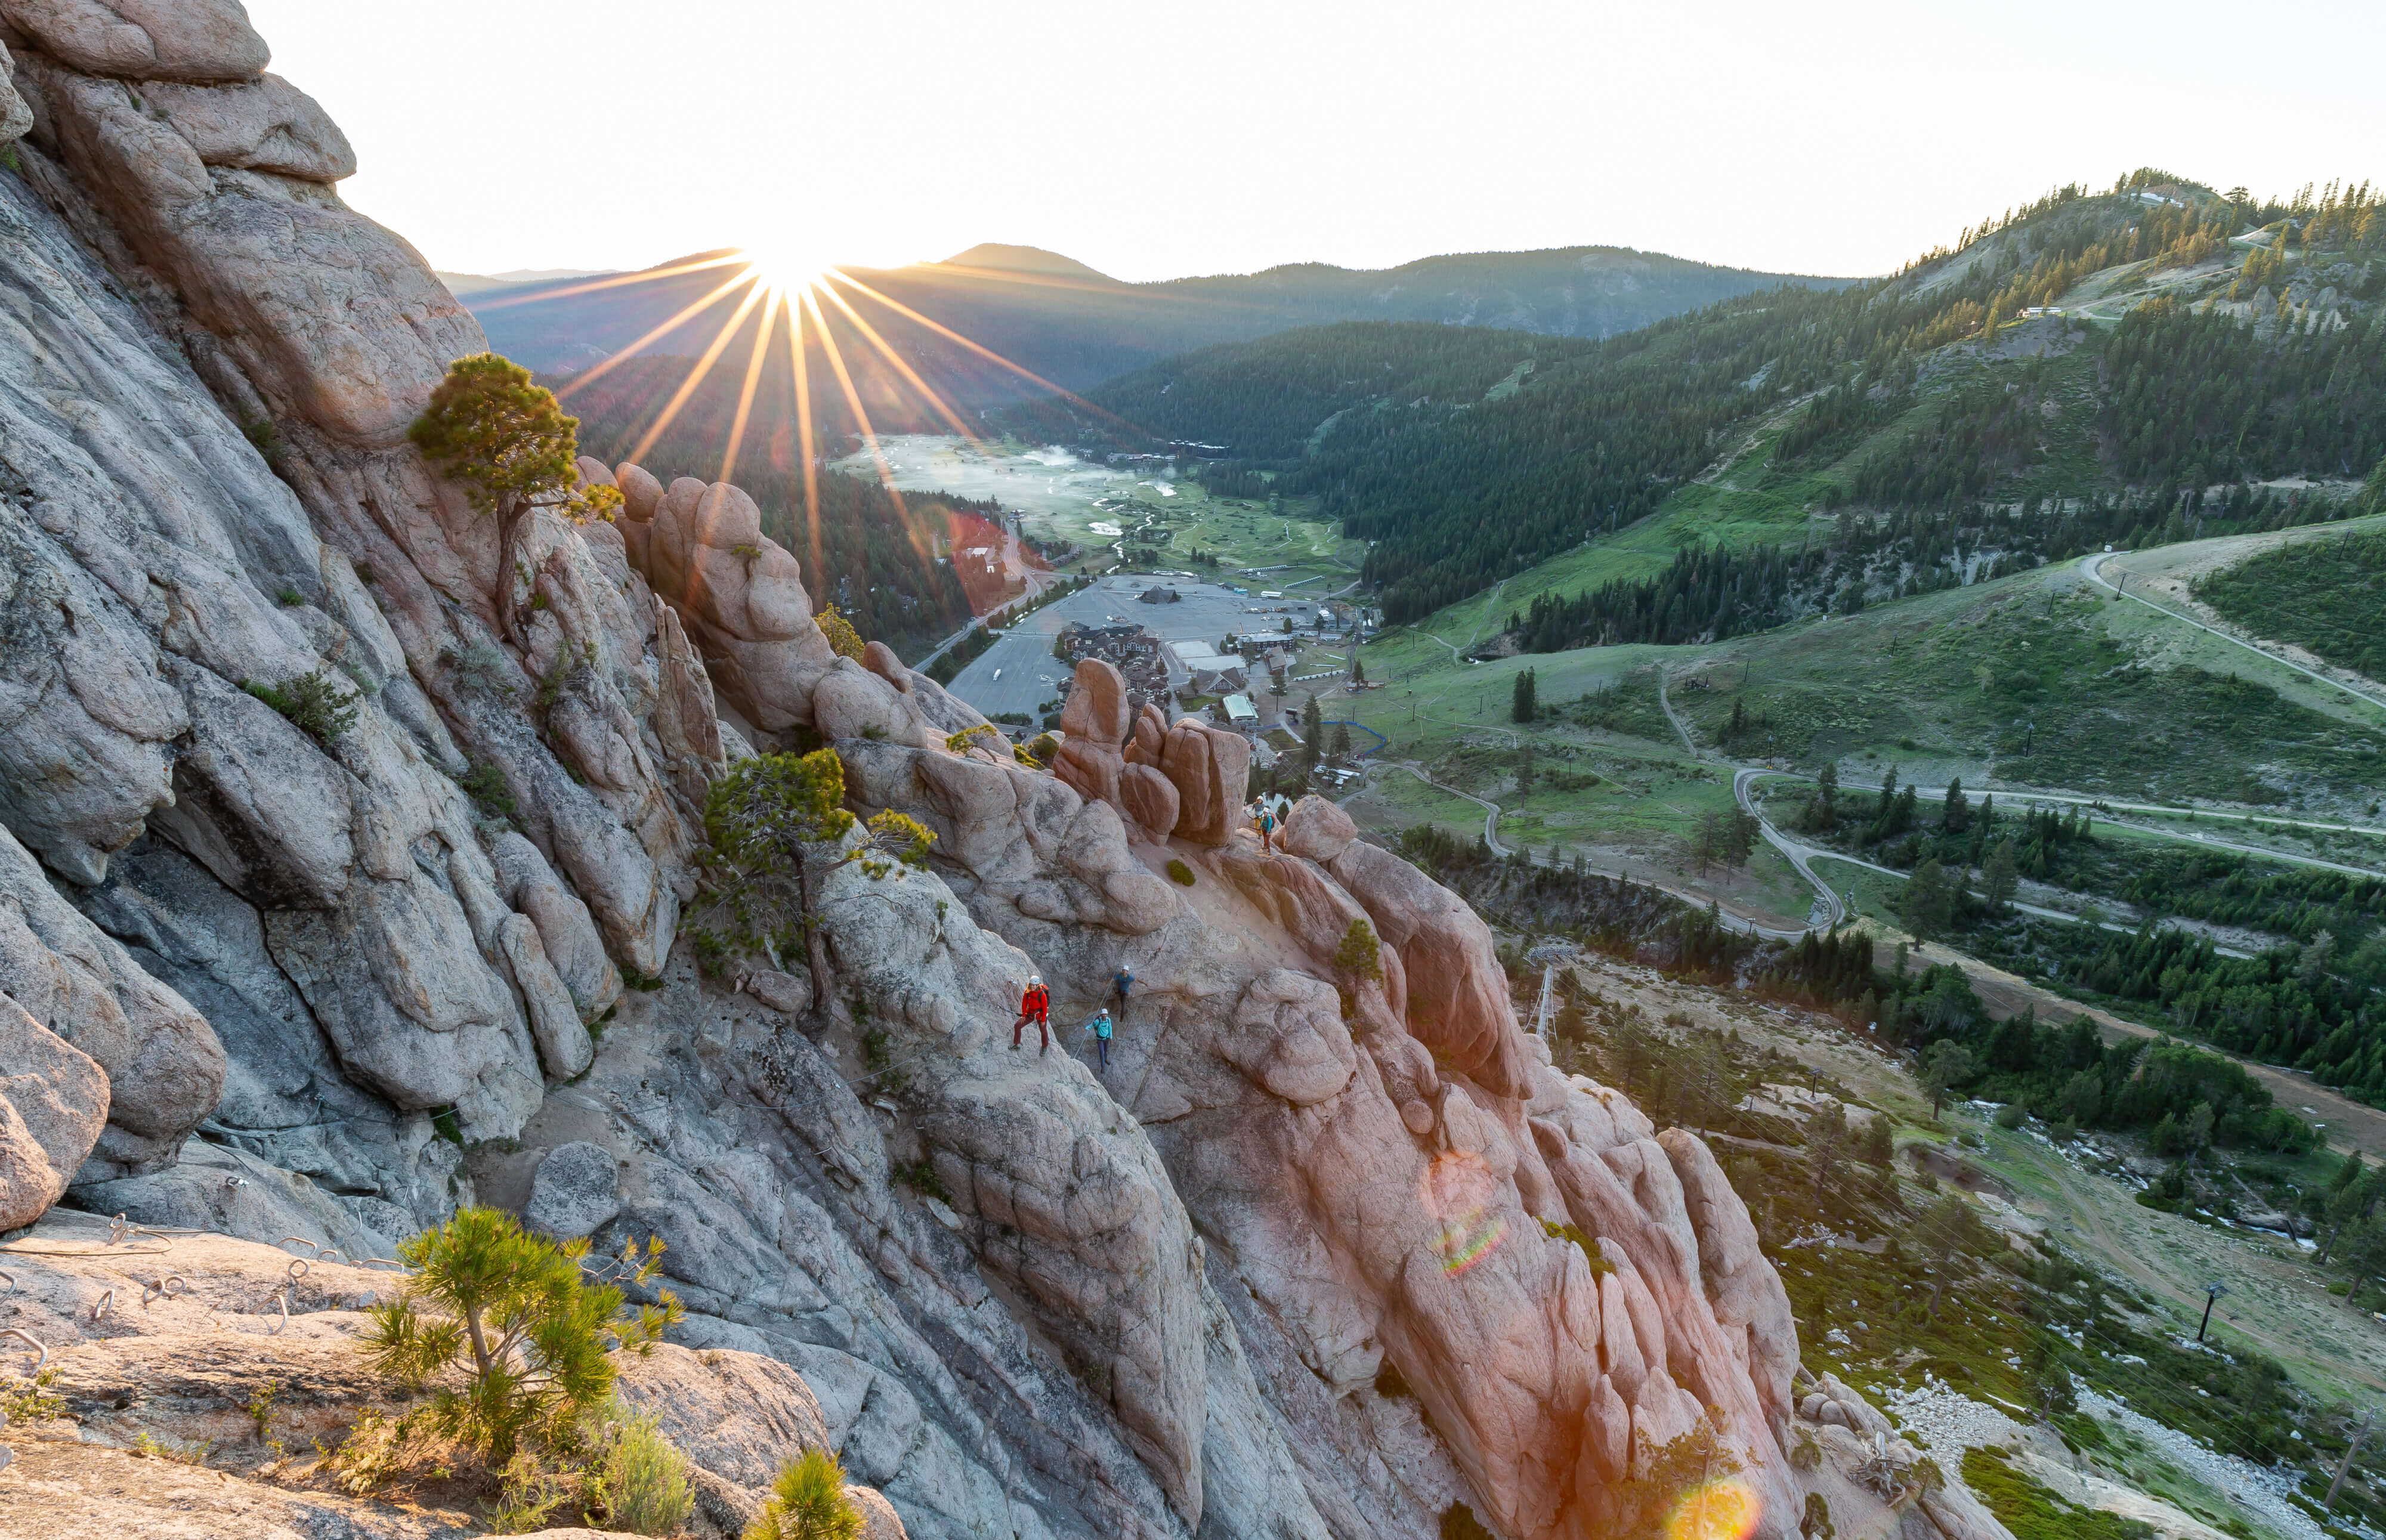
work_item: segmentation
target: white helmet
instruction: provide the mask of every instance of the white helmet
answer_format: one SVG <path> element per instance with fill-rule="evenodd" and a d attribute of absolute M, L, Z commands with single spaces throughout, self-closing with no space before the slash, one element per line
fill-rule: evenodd
<path fill-rule="evenodd" d="M 1030 986 L 1037 985 L 1041 983 L 1040 974 L 1031 972 L 1030 978 L 1028 982 Z"/>

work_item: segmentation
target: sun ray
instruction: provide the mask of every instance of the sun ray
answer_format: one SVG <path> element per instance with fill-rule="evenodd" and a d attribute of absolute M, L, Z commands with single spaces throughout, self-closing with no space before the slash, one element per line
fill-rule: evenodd
<path fill-rule="evenodd" d="M 904 528 L 909 532 L 910 521 L 908 507 L 894 481 L 891 470 L 838 347 L 823 317 L 814 293 L 807 288 L 802 297 L 822 339 L 824 352 L 877 469 L 882 484 L 895 504 Z"/>
<path fill-rule="evenodd" d="M 828 276 L 871 296 L 898 313 L 1049 390 L 1074 401 L 1080 400 L 1074 394 L 969 338 L 939 323 L 844 272 L 832 270 Z"/>
<path fill-rule="evenodd" d="M 559 399 L 567 399 L 574 393 L 596 381 L 656 340 L 674 330 L 703 310 L 716 303 L 740 285 L 754 283 L 755 276 L 749 269 L 741 272 L 590 369 L 576 375 L 555 392 Z"/>
<path fill-rule="evenodd" d="M 965 336 L 841 271 L 830 269 L 826 276 L 848 285 L 927 329 L 968 349 L 1103 419 L 1141 434 L 1147 432 Z"/>
<path fill-rule="evenodd" d="M 774 331 L 778 312 L 785 298 L 785 290 L 770 288 L 756 332 L 755 342 L 748 359 L 719 481 L 731 482 L 748 422 L 766 353 Z"/>
<path fill-rule="evenodd" d="M 634 284 L 655 282 L 690 272 L 735 264 L 743 260 L 740 255 L 732 253 L 658 269 L 642 269 L 632 273 L 617 274 L 559 289 L 547 289 L 530 294 L 495 299 L 473 307 L 476 312 L 568 297 Z"/>
<path fill-rule="evenodd" d="M 795 408 L 809 535 L 810 571 L 815 574 L 814 582 L 821 581 L 823 559 L 817 466 L 805 339 L 804 308 L 798 298 L 791 298 L 787 307 L 791 340 Z"/>
<path fill-rule="evenodd" d="M 665 407 L 663 413 L 641 439 L 628 457 L 633 462 L 643 461 L 647 452 L 665 432 L 725 349 L 738 327 L 766 294 L 764 288 L 758 283 L 752 286 Z"/>
<path fill-rule="evenodd" d="M 819 290 L 840 307 L 862 334 L 911 385 L 919 391 L 929 406 L 974 448 L 983 448 L 982 443 L 970 427 L 936 390 L 927 383 L 880 335 L 842 295 L 832 287 L 823 283 Z M 833 269 L 828 275 L 835 276 Z"/>

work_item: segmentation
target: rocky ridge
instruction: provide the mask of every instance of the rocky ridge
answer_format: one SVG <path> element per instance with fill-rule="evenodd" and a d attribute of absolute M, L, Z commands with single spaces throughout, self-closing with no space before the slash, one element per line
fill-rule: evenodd
<path fill-rule="evenodd" d="M 1238 827 L 1249 751 L 1237 735 L 1128 709 L 1123 681 L 1100 663 L 1080 669 L 1050 772 L 992 753 L 975 713 L 878 645 L 842 658 L 815 625 L 803 573 L 739 488 L 581 462 L 624 495 L 617 524 L 535 516 L 508 572 L 493 529 L 403 439 L 446 362 L 483 343 L 412 249 L 338 200 L 355 157 L 318 106 L 278 77 L 233 0 L 0 0 L 0 125 L 19 170 L 0 179 L 0 1225 L 23 1224 L 57 1200 L 161 1226 L 377 1257 L 465 1200 L 508 1204 L 560 1233 L 664 1238 L 692 1351 L 734 1356 L 798 1405 L 914 1535 L 1430 1536 L 1459 1500 L 1513 1540 L 1614 1534 L 1657 1446 L 1710 1427 L 1764 1502 L 1759 1534 L 1786 1537 L 1813 1491 L 1849 1523 L 1962 1539 L 2002 1534 L 1971 1504 L 1922 1490 L 1911 1449 L 1863 1443 L 1843 1385 L 1802 1419 L 1794 1323 L 1741 1205 L 1703 1145 L 1590 1082 L 1560 1076 L 1516 1022 L 1486 926 L 1464 904 L 1310 799 L 1271 852 Z M 823 903 L 839 991 L 820 1040 L 793 1028 L 813 988 L 802 974 L 702 975 L 678 935 L 706 788 L 733 757 L 817 742 L 837 749 L 857 808 L 910 812 L 938 834 L 932 871 L 887 883 L 840 870 Z M 1065 1040 L 1125 964 L 1140 983 L 1107 1075 L 1002 1037 L 1029 972 L 1050 983 Z M 60 1351 L 97 1351 L 119 1332 L 75 1306 L 0 1303 Z M 310 678 L 354 700 L 353 725 L 312 732 L 259 696 Z M 1352 920 L 1381 938 L 1376 979 L 1334 968 Z M 186 1283 L 262 1265 L 189 1240 Z M 753 1460 L 690 1448 L 719 1481 L 750 1490 Z M 500 582 L 529 620 L 518 646 L 496 625 Z"/>

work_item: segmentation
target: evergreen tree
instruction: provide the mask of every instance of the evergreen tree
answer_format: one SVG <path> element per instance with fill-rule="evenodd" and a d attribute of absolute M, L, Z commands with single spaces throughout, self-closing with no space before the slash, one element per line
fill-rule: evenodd
<path fill-rule="evenodd" d="M 1943 936 L 1952 922 L 1956 895 L 1942 865 L 1935 858 L 1924 862 L 1908 879 L 1901 903 L 1901 920 L 1913 934 L 1925 942 Z"/>
<path fill-rule="evenodd" d="M 1520 723 L 1530 723 L 1538 718 L 1537 685 L 1537 670 L 1527 668 L 1515 676 L 1513 688 L 1512 720 Z"/>
<path fill-rule="evenodd" d="M 2017 889 L 2017 863 L 2013 839 L 2009 836 L 2000 841 L 1990 855 L 1984 871 L 1983 881 L 1984 895 L 1992 910 L 2002 912 Z"/>
<path fill-rule="evenodd" d="M 1966 1048 L 1951 1039 L 1942 1038 L 1932 1044 L 1923 1058 L 1920 1086 L 1931 1101 L 1931 1111 L 1934 1121 L 1939 1117 L 1950 1090 L 1968 1080 L 1973 1072 L 1972 1056 Z"/>
<path fill-rule="evenodd" d="M 780 946 L 790 935 L 801 937 L 811 979 L 813 1020 L 825 1022 L 835 991 L 819 907 L 822 887 L 832 871 L 857 863 L 873 881 L 901 876 L 907 869 L 923 869 L 934 834 L 907 815 L 889 809 L 862 821 L 846 808 L 843 765 L 834 749 L 823 748 L 808 755 L 782 754 L 747 757 L 712 786 L 706 811 L 707 844 L 699 858 L 716 913 L 729 920 L 733 940 L 763 952 L 775 969 L 785 967 Z"/>
<path fill-rule="evenodd" d="M 462 486 L 471 506 L 498 525 L 496 603 L 500 632 L 510 641 L 519 641 L 517 589 L 527 581 L 516 557 L 521 523 L 534 507 L 551 507 L 575 520 L 609 517 L 622 500 L 612 486 L 576 487 L 577 419 L 563 413 L 551 393 L 534 383 L 529 370 L 494 353 L 483 353 L 455 360 L 408 432 L 408 439 L 436 470 Z"/>

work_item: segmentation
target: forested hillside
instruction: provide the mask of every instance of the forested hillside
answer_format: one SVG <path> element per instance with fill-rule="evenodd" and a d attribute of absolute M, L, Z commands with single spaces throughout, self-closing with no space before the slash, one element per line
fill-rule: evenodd
<path fill-rule="evenodd" d="M 1051 402 L 1011 414 L 1019 432 L 1099 442 L 1177 441 L 1225 446 L 1210 478 L 1316 498 L 1320 511 L 1374 544 L 1366 567 L 1393 621 L 1413 619 L 1654 512 L 1702 472 L 1731 466 L 1734 491 L 1766 497 L 1777 520 L 1840 510 L 1842 542 L 1907 541 L 1888 591 L 1978 576 L 1978 554 L 2047 560 L 2094 541 L 2140 542 L 2309 519 L 2312 500 L 2254 483 L 2292 477 L 2357 483 L 2386 453 L 2386 220 L 2367 187 L 2270 201 L 2213 191 L 2148 169 L 2100 195 L 2067 186 L 1886 279 L 1834 292 L 1788 288 L 1741 295 L 1621 337 L 1573 347 L 1522 334 L 1438 335 L 1433 328 L 1322 328 L 1198 352 L 1111 381 L 1088 398 L 1136 431 Z M 1620 595 L 1589 607 L 1565 642 L 1583 640 L 1619 618 Z M 1842 575 L 1794 600 L 1808 607 L 1845 586 Z M 1780 599 L 1732 607 L 1750 620 Z"/>

